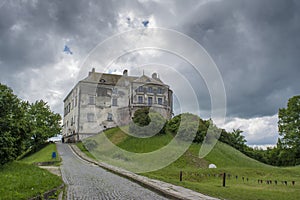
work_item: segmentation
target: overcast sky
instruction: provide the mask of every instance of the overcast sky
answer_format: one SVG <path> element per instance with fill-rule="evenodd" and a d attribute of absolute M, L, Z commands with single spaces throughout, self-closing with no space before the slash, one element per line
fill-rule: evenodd
<path fill-rule="evenodd" d="M 56 112 L 63 113 L 63 99 L 81 77 L 85 77 L 92 66 L 84 66 L 85 60 L 93 49 L 99 44 L 112 35 L 144 27 L 142 21 L 149 20 L 148 28 L 159 27 L 175 30 L 185 34 L 201 44 L 217 65 L 224 82 L 227 100 L 227 108 L 226 123 L 222 126 L 230 131 L 234 128 L 239 128 L 243 130 L 249 145 L 262 145 L 275 144 L 278 136 L 277 129 L 277 115 L 278 109 L 285 106 L 289 98 L 300 93 L 300 2 L 296 0 L 234 0 L 156 1 L 141 0 L 137 1 L 85 0 L 55 0 L 51 1 L 27 0 L 0 0 L 0 83 L 10 86 L 20 98 L 33 102 L 39 99 L 43 99 L 48 102 L 52 109 Z M 107 71 L 117 73 L 134 65 L 143 64 L 146 75 L 151 75 L 152 68 L 145 63 L 162 63 L 157 70 L 163 80 L 173 88 L 175 93 L 182 83 L 178 82 L 171 85 L 171 79 L 165 76 L 164 70 L 158 71 L 166 66 L 182 66 L 176 70 L 180 70 L 190 80 L 199 102 L 200 107 L 203 112 L 202 117 L 206 118 L 210 108 L 210 99 L 204 80 L 193 80 L 193 73 L 188 63 L 160 52 L 158 57 L 154 52 L 144 52 L 122 57 L 114 63 L 115 68 L 111 68 Z M 183 111 L 189 111 L 194 109 L 185 104 Z M 104 70 L 103 66 L 94 66 L 98 72 Z M 73 54 L 63 51 L 66 44 Z M 142 73 L 141 69 L 136 71 Z"/>

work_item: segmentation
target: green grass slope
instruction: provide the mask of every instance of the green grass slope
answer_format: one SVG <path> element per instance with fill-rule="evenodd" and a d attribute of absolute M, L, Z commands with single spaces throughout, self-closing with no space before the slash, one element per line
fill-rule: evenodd
<path fill-rule="evenodd" d="M 42 169 L 32 163 L 40 162 L 44 162 L 53 161 L 52 156 L 53 151 L 57 152 L 55 144 L 49 144 L 37 152 L 29 155 L 20 160 L 0 166 L 0 199 L 28 199 L 32 197 L 35 197 L 61 185 L 63 182 L 61 177 L 52 174 L 46 170 Z M 56 161 L 59 162 L 60 158 L 57 157 Z"/>
<path fill-rule="evenodd" d="M 49 144 L 48 144 L 43 148 L 36 152 L 32 154 L 25 155 L 20 161 L 25 163 L 29 163 L 46 162 L 56 162 L 56 163 L 60 162 L 60 158 L 57 152 L 56 145 L 57 144 L 51 143 Z M 52 157 L 52 152 L 54 152 L 56 153 L 56 157 L 54 160 Z"/>
<path fill-rule="evenodd" d="M 205 157 L 205 160 L 210 161 L 208 162 L 213 163 L 218 167 L 224 168 L 233 167 L 271 167 L 268 165 L 264 164 L 245 155 L 239 151 L 232 147 L 224 143 L 220 142 L 218 142 L 214 147 L 212 151 Z M 194 151 L 193 153 L 198 153 Z"/>
<path fill-rule="evenodd" d="M 39 195 L 61 185 L 62 181 L 60 177 L 56 176 L 45 170 L 33 165 L 19 162 L 13 162 L 0 167 L 0 199 L 28 199 Z"/>
<path fill-rule="evenodd" d="M 223 199 L 247 199 L 251 200 L 258 199 L 300 199 L 300 167 L 296 167 L 282 168 L 266 165 L 248 157 L 237 150 L 226 144 L 218 142 L 212 150 L 206 157 L 202 159 L 198 157 L 200 146 L 199 144 L 192 144 L 188 150 L 178 159 L 170 165 L 156 171 L 146 173 L 142 173 L 142 175 L 161 180 L 186 187 L 205 194 Z M 170 134 L 156 136 L 149 138 L 137 138 L 127 135 L 120 128 L 114 128 L 105 132 L 106 137 L 101 133 L 95 141 L 100 145 L 105 145 L 104 138 L 108 138 L 110 142 L 127 151 L 143 153 L 153 151 L 161 148 L 169 143 L 173 139 Z M 116 162 L 110 162 L 121 167 L 124 162 L 130 161 L 130 158 L 124 158 L 124 154 L 116 157 Z M 222 187 L 222 173 L 227 173 L 226 187 Z M 212 163 L 218 167 L 215 169 L 208 169 L 208 165 Z M 183 181 L 179 181 L 179 174 L 181 170 L 183 173 Z M 105 152 L 103 150 L 101 159 L 106 162 Z M 272 180 L 272 184 L 267 184 L 266 180 Z M 263 180 L 263 183 L 258 183 L 258 180 Z M 283 184 L 283 181 L 287 181 L 287 185 Z M 295 185 L 292 185 L 292 181 L 295 181 Z"/>

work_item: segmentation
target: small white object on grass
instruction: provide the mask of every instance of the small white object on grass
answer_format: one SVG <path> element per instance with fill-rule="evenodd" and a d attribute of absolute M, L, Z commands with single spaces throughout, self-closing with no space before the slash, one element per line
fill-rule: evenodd
<path fill-rule="evenodd" d="M 212 168 L 216 168 L 218 167 L 214 164 L 209 164 L 209 166 L 207 167 Z"/>

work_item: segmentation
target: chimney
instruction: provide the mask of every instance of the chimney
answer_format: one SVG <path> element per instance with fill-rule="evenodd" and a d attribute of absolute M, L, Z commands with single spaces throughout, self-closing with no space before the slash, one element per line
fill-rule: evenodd
<path fill-rule="evenodd" d="M 89 72 L 89 76 L 93 73 L 95 73 L 95 67 L 94 69 L 93 67 L 91 72 Z"/>
<path fill-rule="evenodd" d="M 126 68 L 123 72 L 123 76 L 128 76 L 128 70 Z"/>
<path fill-rule="evenodd" d="M 158 74 L 157 73 L 153 73 L 152 76 L 153 79 L 158 79 Z"/>

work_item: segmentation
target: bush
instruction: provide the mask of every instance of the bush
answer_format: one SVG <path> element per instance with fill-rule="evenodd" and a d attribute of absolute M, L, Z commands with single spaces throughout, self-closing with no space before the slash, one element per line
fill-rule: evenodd
<path fill-rule="evenodd" d="M 134 114 L 133 120 L 129 125 L 129 133 L 135 136 L 140 137 L 150 137 L 157 134 L 163 134 L 165 133 L 165 129 L 166 119 L 163 118 L 163 116 L 156 112 L 152 111 L 150 113 L 149 108 L 138 109 Z"/>

